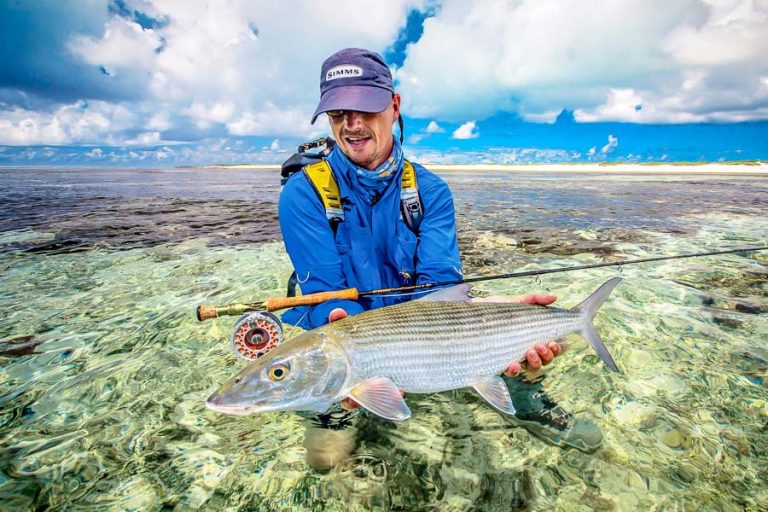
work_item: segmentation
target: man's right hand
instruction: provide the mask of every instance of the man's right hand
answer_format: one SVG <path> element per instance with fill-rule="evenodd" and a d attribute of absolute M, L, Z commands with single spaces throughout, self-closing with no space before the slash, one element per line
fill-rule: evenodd
<path fill-rule="evenodd" d="M 334 308 L 329 314 L 329 322 L 333 322 L 339 320 L 340 320 L 349 316 L 347 312 L 342 308 Z"/>
<path fill-rule="evenodd" d="M 543 365 L 547 365 L 551 363 L 554 358 L 562 353 L 562 347 L 556 342 L 549 342 L 547 345 L 539 344 L 526 353 L 526 358 L 523 363 L 518 362 L 512 363 L 503 373 L 510 377 L 515 377 L 519 375 L 523 369 L 524 363 L 527 370 L 534 373 L 541 369 Z"/>
<path fill-rule="evenodd" d="M 539 344 L 527 352 L 524 362 L 513 362 L 503 373 L 510 377 L 515 377 L 519 375 L 524 367 L 529 371 L 534 373 L 541 369 L 542 365 L 547 365 L 551 363 L 555 357 L 562 353 L 561 346 L 555 342 L 550 342 L 547 344 Z M 506 302 L 533 305 L 548 305 L 556 301 L 556 296 L 550 293 L 531 293 L 523 296 L 494 296 L 482 298 L 473 298 L 472 302 L 489 302 L 493 303 Z"/>

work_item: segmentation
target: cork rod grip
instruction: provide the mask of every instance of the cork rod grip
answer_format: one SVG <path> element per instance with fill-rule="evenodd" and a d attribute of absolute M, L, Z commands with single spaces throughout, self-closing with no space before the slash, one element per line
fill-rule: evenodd
<path fill-rule="evenodd" d="M 216 306 L 208 305 L 199 305 L 196 311 L 196 314 L 198 321 L 204 321 L 210 319 L 217 318 L 218 314 Z"/>
<path fill-rule="evenodd" d="M 348 289 L 330 292 L 323 292 L 295 297 L 275 298 L 269 298 L 266 302 L 266 307 L 267 311 L 275 311 L 292 307 L 297 306 L 318 304 L 331 299 L 354 300 L 358 299 L 358 290 L 355 288 Z"/>

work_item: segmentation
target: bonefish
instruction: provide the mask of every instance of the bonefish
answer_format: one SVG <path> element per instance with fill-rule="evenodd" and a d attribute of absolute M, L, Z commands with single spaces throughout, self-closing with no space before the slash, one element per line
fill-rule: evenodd
<path fill-rule="evenodd" d="M 510 363 L 523 360 L 527 351 L 537 345 L 575 332 L 583 336 L 611 370 L 619 370 L 595 329 L 592 320 L 604 301 L 621 279 L 614 278 L 606 282 L 584 301 L 571 309 L 507 303 L 470 302 L 468 285 L 460 285 L 440 290 L 417 300 L 369 311 L 334 322 L 304 333 L 277 347 L 247 367 L 208 398 L 206 406 L 214 411 L 237 415 L 286 410 L 324 412 L 333 404 L 349 396 L 374 414 L 390 420 L 405 420 L 412 414 L 398 389 L 411 393 L 429 393 L 472 387 L 495 408 L 506 414 L 515 413 L 508 389 L 499 375 Z"/>

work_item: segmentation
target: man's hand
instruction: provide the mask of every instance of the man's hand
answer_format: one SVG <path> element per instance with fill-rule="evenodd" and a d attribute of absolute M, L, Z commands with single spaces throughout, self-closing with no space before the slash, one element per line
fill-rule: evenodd
<path fill-rule="evenodd" d="M 342 308 L 334 308 L 329 314 L 329 322 L 333 322 L 339 320 L 340 320 L 349 316 L 347 312 Z"/>
<path fill-rule="evenodd" d="M 524 363 L 528 371 L 536 372 L 546 365 L 550 364 L 554 358 L 562 352 L 561 346 L 555 342 L 550 342 L 547 344 L 541 344 L 537 345 L 526 353 L 526 360 Z M 535 305 L 548 305 L 556 301 L 556 296 L 548 293 L 533 293 L 520 296 L 495 296 L 473 299 L 474 302 L 505 302 Z M 513 362 L 503 373 L 511 378 L 519 375 L 523 368 L 521 362 Z"/>
<path fill-rule="evenodd" d="M 526 353 L 526 359 L 524 363 L 528 371 L 535 372 L 541 369 L 543 365 L 547 365 L 551 363 L 554 358 L 562 352 L 561 346 L 555 342 L 550 342 L 546 345 L 542 344 L 537 345 Z M 503 373 L 510 377 L 515 377 L 520 374 L 523 368 L 521 362 L 514 362 Z"/>

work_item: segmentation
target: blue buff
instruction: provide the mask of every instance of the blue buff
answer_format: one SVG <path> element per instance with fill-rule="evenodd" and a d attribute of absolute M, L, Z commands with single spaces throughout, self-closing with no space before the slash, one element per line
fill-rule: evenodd
<path fill-rule="evenodd" d="M 369 188 L 361 184 L 355 167 L 337 147 L 327 158 L 339 185 L 345 219 L 339 224 L 335 236 L 326 217 L 325 211 L 312 185 L 303 172 L 296 173 L 290 178 L 281 194 L 278 211 L 284 242 L 297 276 L 303 294 L 344 289 L 354 287 L 361 291 L 418 284 L 457 280 L 461 278 L 461 265 L 458 248 L 453 201 L 449 188 L 441 179 L 421 166 L 414 164 L 420 197 L 424 211 L 417 238 L 401 219 L 400 202 L 402 158 L 394 158 L 397 165 L 374 201 Z M 332 300 L 315 306 L 296 307 L 285 312 L 282 317 L 285 322 L 309 329 L 324 325 L 331 310 L 339 306 L 352 315 L 371 309 L 409 300 L 411 296 L 362 298 L 357 301 Z"/>
<path fill-rule="evenodd" d="M 390 157 L 375 169 L 371 170 L 358 166 L 351 161 L 340 150 L 336 156 L 343 169 L 347 174 L 355 189 L 363 193 L 368 197 L 369 201 L 383 192 L 389 184 L 402 168 L 404 159 L 401 145 L 398 139 L 394 138 L 393 148 Z"/>

